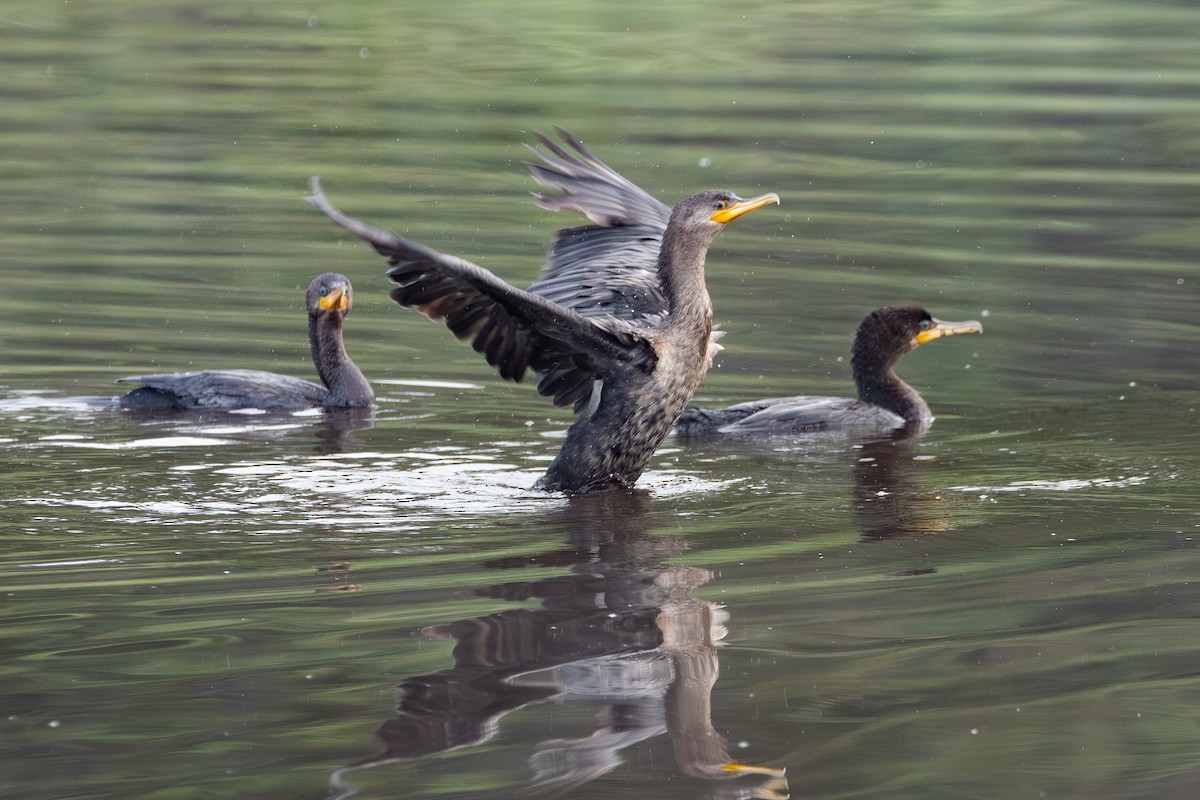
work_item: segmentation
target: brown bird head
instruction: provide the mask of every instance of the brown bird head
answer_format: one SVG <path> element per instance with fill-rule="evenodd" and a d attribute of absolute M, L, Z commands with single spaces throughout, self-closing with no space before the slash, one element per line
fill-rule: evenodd
<path fill-rule="evenodd" d="M 852 350 L 852 360 L 858 362 L 869 362 L 891 367 L 903 356 L 922 344 L 940 337 L 966 333 L 983 333 L 982 325 L 978 321 L 946 322 L 932 317 L 924 308 L 912 307 L 893 308 L 886 307 L 872 310 L 864 319 L 857 330 Z"/>

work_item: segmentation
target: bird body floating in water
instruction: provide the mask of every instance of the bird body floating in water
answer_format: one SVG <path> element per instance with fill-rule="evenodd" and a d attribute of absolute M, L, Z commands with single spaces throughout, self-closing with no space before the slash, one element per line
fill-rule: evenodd
<path fill-rule="evenodd" d="M 780 199 L 773 193 L 746 200 L 724 190 L 710 190 L 684 198 L 671 211 L 600 161 L 567 133 L 559 131 L 574 154 L 541 137 L 550 154 L 538 153 L 544 163 L 530 166 L 536 178 L 562 194 L 538 196 L 544 207 L 579 209 L 597 224 L 559 231 L 542 277 L 527 291 L 513 287 L 483 268 L 346 216 L 329 203 L 314 177 L 311 201 L 330 218 L 370 244 L 393 265 L 387 275 L 396 284 L 391 299 L 444 323 L 459 339 L 467 339 L 505 379 L 520 380 L 529 369 L 539 375 L 538 391 L 560 406 L 573 405 L 578 418 L 569 429 L 562 448 L 536 486 L 549 491 L 584 492 L 633 487 L 707 371 L 716 348 L 712 335 L 712 310 L 704 279 L 706 250 L 725 223 Z M 651 214 L 654 224 L 641 227 L 625 222 L 629 209 Z M 629 242 L 652 240 L 626 261 L 620 257 Z"/>
<path fill-rule="evenodd" d="M 934 420 L 929 407 L 919 393 L 896 374 L 894 367 L 900 358 L 920 345 L 937 338 L 964 333 L 983 333 L 978 321 L 948 322 L 935 319 L 922 308 L 885 308 L 870 311 L 857 329 L 851 351 L 852 374 L 858 390 L 858 399 L 837 397 L 801 396 L 755 400 L 720 409 L 687 408 L 677 423 L 675 433 L 681 436 L 796 433 L 834 429 L 853 429 L 857 432 L 887 433 L 900 430 L 907 434 L 923 433 Z"/>
<path fill-rule="evenodd" d="M 309 336 L 314 364 L 323 384 L 260 370 L 211 370 L 125 377 L 118 381 L 144 384 L 118 399 L 120 407 L 141 410 L 230 410 L 252 408 L 275 411 L 294 411 L 318 407 L 333 409 L 370 407 L 374 400 L 374 392 L 362 372 L 345 351 L 342 335 L 343 321 L 352 308 L 352 287 L 347 277 L 336 273 L 325 273 L 314 279 L 305 293 L 309 320 Z"/>

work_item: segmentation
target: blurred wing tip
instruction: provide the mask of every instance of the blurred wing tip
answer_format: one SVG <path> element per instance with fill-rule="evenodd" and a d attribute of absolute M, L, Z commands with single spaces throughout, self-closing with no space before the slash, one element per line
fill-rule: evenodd
<path fill-rule="evenodd" d="M 555 145 L 552 139 L 545 134 L 539 131 L 533 131 L 534 135 L 541 145 L 552 149 Z M 532 145 L 525 145 L 535 152 L 537 152 L 536 148 Z"/>
<path fill-rule="evenodd" d="M 307 201 L 335 221 L 344 224 L 342 214 L 328 199 L 324 194 L 321 182 L 319 176 L 312 176 L 309 180 L 310 193 L 306 198 Z"/>
<path fill-rule="evenodd" d="M 595 157 L 586 149 L 581 140 L 562 127 L 556 126 L 555 131 L 561 139 L 573 149 L 590 161 L 596 161 Z"/>

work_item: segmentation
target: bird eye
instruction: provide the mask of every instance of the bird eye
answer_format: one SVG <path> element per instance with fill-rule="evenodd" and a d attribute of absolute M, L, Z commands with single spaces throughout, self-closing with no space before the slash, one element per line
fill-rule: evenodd
<path fill-rule="evenodd" d="M 714 203 L 714 208 L 718 210 L 725 210 L 728 206 L 728 202 L 721 200 L 719 200 Z"/>
<path fill-rule="evenodd" d="M 926 331 L 930 329 L 931 325 L 930 320 L 922 320 L 919 324 L 919 329 L 922 331 Z"/>
<path fill-rule="evenodd" d="M 328 293 L 328 289 L 324 287 L 322 287 L 319 292 L 319 295 L 323 297 L 327 295 Z"/>

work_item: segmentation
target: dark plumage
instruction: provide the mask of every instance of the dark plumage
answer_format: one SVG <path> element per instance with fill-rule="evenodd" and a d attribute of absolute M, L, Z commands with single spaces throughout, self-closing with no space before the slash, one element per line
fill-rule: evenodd
<path fill-rule="evenodd" d="M 983 333 L 978 321 L 946 322 L 935 319 L 925 309 L 884 307 L 870 312 L 857 329 L 851 351 L 852 374 L 858 390 L 858 399 L 838 397 L 799 396 L 749 401 L 722 409 L 687 408 L 674 428 L 677 435 L 793 433 L 841 428 L 884 433 L 904 428 L 906 432 L 924 432 L 933 420 L 930 409 L 918 392 L 895 374 L 894 367 L 900 358 L 925 342 L 944 336 L 965 333 Z"/>
<path fill-rule="evenodd" d="M 336 273 L 325 273 L 312 280 L 306 292 L 311 350 L 314 363 L 324 386 L 306 380 L 259 370 L 212 370 L 124 377 L 118 381 L 145 384 L 118 399 L 123 408 L 149 410 L 230 410 L 246 408 L 281 411 L 291 411 L 317 407 L 332 408 L 357 408 L 370 406 L 374 400 L 373 390 L 361 371 L 345 352 L 342 336 L 343 320 L 352 307 L 352 288 L 347 277 Z"/>
<path fill-rule="evenodd" d="M 704 281 L 704 260 L 709 245 L 724 224 L 745 213 L 779 200 L 773 193 L 745 201 L 724 190 L 710 190 L 683 199 L 671 212 L 593 156 L 577 141 L 560 131 L 574 154 L 541 137 L 550 154 L 531 168 L 537 180 L 561 193 L 538 196 L 544 208 L 575 208 L 597 224 L 558 232 L 542 277 L 527 291 L 519 290 L 474 264 L 409 241 L 396 234 L 347 217 L 328 202 L 314 177 L 312 202 L 335 221 L 369 243 L 394 266 L 386 273 L 396 285 L 391 299 L 444 323 L 459 339 L 467 339 L 505 379 L 520 380 L 529 369 L 539 375 L 538 391 L 560 406 L 572 405 L 578 415 L 559 453 L 537 485 L 542 489 L 583 492 L 633 486 L 704 376 L 713 354 L 711 307 Z"/>

